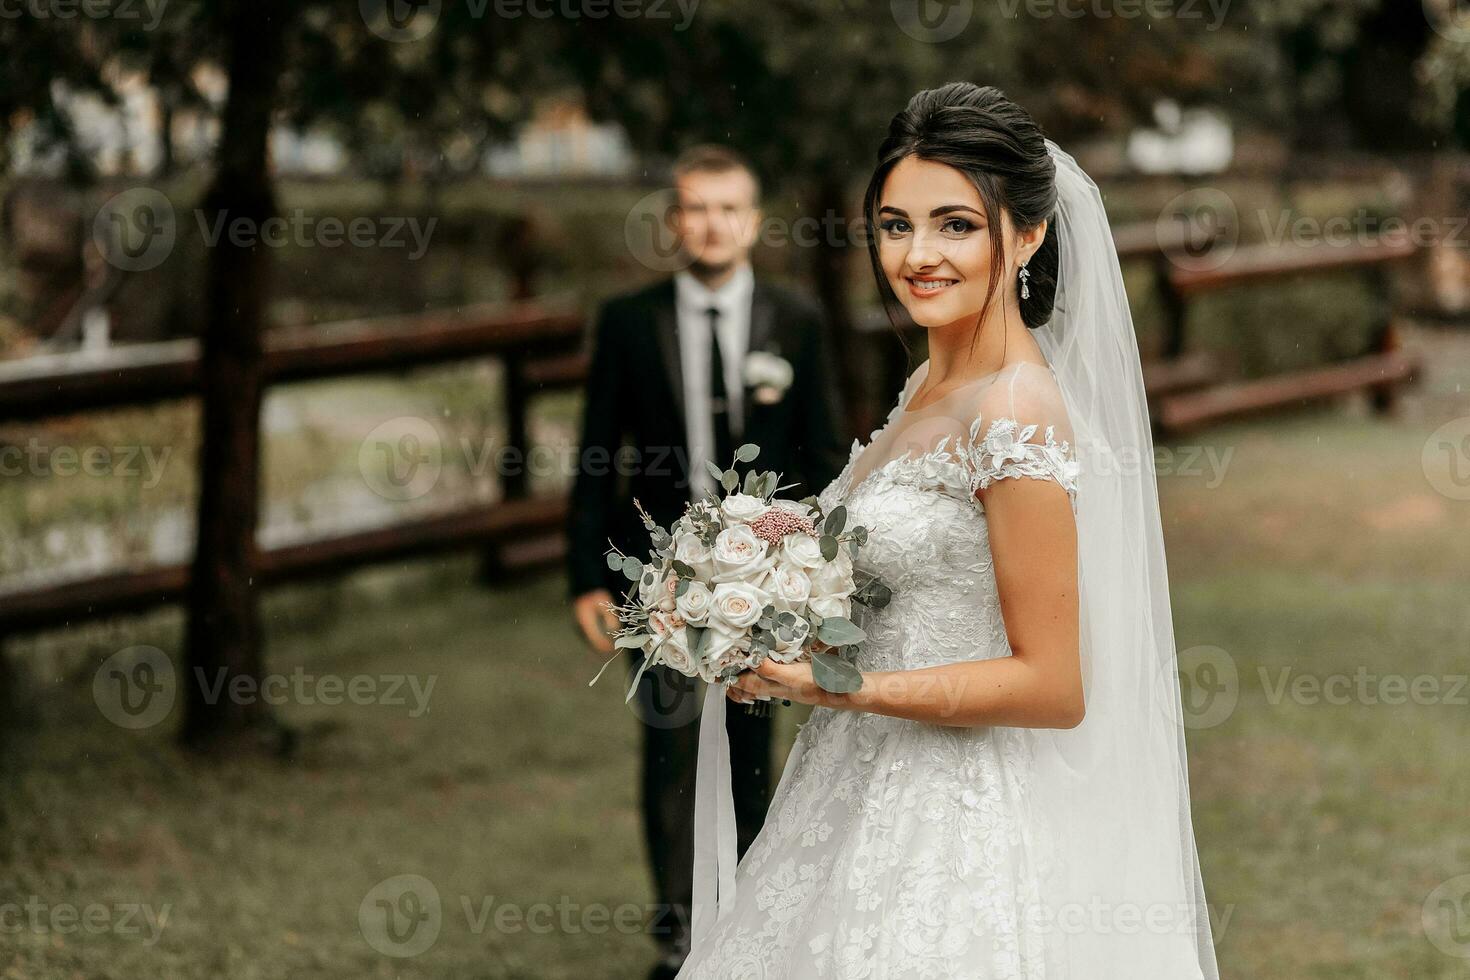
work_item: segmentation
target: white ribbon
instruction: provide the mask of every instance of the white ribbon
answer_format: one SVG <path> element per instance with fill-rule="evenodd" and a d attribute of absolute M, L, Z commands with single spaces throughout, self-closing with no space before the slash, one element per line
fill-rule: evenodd
<path fill-rule="evenodd" d="M 730 748 L 726 728 L 726 699 L 724 685 L 712 682 L 708 687 L 701 715 L 696 784 L 691 935 L 691 952 L 701 949 L 710 938 L 716 923 L 734 906 L 737 857 L 737 836 L 731 778 Z"/>

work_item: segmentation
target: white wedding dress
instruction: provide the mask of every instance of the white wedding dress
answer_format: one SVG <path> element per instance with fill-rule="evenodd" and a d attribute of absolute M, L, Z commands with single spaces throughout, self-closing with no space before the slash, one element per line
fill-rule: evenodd
<path fill-rule="evenodd" d="M 986 516 L 976 491 L 1004 478 L 1049 481 L 1070 500 L 1077 536 L 1079 653 L 1087 715 L 1076 728 L 949 727 L 817 707 L 799 733 L 761 833 L 738 864 L 723 691 L 711 685 L 701 721 L 696 803 L 692 951 L 679 975 L 684 980 L 913 980 L 1219 980 L 1192 821 L 1183 716 L 1147 397 L 1121 268 L 1100 190 L 1070 154 L 1046 140 L 1055 171 L 1056 295 L 1049 321 L 1031 330 L 1046 363 L 1015 362 L 913 411 L 908 406 L 928 367 L 911 376 L 888 419 L 820 497 L 825 510 L 844 503 L 852 524 L 870 529 L 857 564 L 879 574 L 895 593 L 888 607 L 854 614 L 868 634 L 856 657 L 862 668 L 895 670 L 1011 655 L 998 598 Z"/>
<path fill-rule="evenodd" d="M 1064 976 L 1050 960 L 1044 934 L 1030 921 L 1049 859 L 1047 816 L 1028 797 L 1028 744 L 1013 727 L 958 728 L 818 707 L 801 729 L 772 801 L 766 824 L 737 867 L 734 902 L 678 975 L 685 980 L 883 980 L 951 978 L 1009 980 Z M 893 590 L 892 602 L 878 611 L 855 605 L 854 617 L 868 634 L 855 659 L 863 670 L 898 670 L 1010 655 L 992 566 L 986 517 L 975 492 L 998 479 L 1025 478 L 1055 481 L 1075 505 L 1077 470 L 1063 401 L 1048 367 L 1019 361 L 913 412 L 905 407 L 928 370 L 924 364 L 911 376 L 885 424 L 863 448 L 855 441 L 847 467 L 819 497 L 824 512 L 845 504 L 849 524 L 869 528 L 857 567 L 876 574 Z"/>

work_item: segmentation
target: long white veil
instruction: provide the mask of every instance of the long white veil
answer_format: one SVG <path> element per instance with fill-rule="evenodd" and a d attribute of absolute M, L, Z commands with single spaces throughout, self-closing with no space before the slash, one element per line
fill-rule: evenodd
<path fill-rule="evenodd" d="M 1040 907 L 1016 910 L 1035 919 L 1016 928 L 1047 935 L 1047 980 L 1219 980 L 1192 825 L 1183 721 L 1151 436 L 1138 348 L 1117 253 L 1098 188 L 1068 153 L 1046 140 L 1056 171 L 1057 205 L 1052 219 L 1061 252 L 1054 315 L 1034 333 L 1054 372 L 1071 422 L 1080 469 L 1076 505 L 1081 649 L 1087 708 L 1085 720 L 1072 730 L 1016 729 L 1034 765 L 1029 782 L 1035 811 L 1027 825 L 1044 829 L 1050 860 L 1039 884 Z M 722 688 L 711 684 L 704 704 L 696 797 L 693 939 L 696 949 L 708 940 L 718 916 L 734 903 L 735 837 Z"/>
<path fill-rule="evenodd" d="M 1049 139 L 1045 143 L 1056 166 L 1057 202 L 1053 222 L 1061 250 L 1054 316 L 1033 333 L 1056 374 L 1073 428 L 1079 467 L 1077 510 L 1081 652 L 1087 710 L 1083 723 L 1072 730 L 1021 729 L 1032 745 L 1034 801 L 1058 858 L 1042 888 L 1044 922 L 1059 952 L 1065 977 L 1094 980 L 1219 980 L 1192 825 L 1183 720 L 1151 434 L 1138 347 L 1114 240 L 1098 187 L 1071 156 Z"/>

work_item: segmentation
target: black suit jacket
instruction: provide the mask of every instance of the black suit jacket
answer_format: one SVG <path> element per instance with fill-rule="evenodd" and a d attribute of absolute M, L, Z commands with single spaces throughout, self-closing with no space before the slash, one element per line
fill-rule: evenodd
<path fill-rule="evenodd" d="M 651 542 L 633 506 L 634 497 L 665 529 L 681 516 L 691 494 L 674 281 L 670 279 L 607 302 L 598 315 L 583 415 L 581 445 L 568 527 L 570 591 L 573 596 L 604 586 L 620 594 L 629 584 L 619 573 L 608 570 L 605 557 L 610 541 L 625 553 L 646 560 Z M 737 441 L 757 443 L 762 451 L 752 467 L 782 473 L 782 484 L 799 483 L 781 495 L 798 499 L 821 491 L 838 473 L 844 461 L 833 365 L 828 352 L 820 309 L 808 299 L 756 277 L 753 290 L 748 351 L 764 350 L 780 355 L 793 364 L 794 380 L 778 403 L 757 405 L 748 387 L 743 401 L 744 429 Z"/>

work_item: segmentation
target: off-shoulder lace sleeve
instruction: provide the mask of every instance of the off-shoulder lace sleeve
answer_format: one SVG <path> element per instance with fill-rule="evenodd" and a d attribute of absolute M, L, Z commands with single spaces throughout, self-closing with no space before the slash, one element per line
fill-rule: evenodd
<path fill-rule="evenodd" d="M 1080 471 L 1062 395 L 1048 369 L 1027 363 L 1018 367 L 1007 379 L 986 389 L 980 399 L 967 441 L 966 452 L 972 492 L 978 492 L 999 480 L 1011 478 L 1050 479 L 1066 489 L 1075 510 Z"/>

